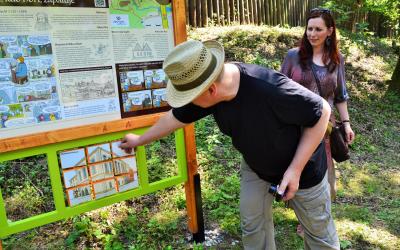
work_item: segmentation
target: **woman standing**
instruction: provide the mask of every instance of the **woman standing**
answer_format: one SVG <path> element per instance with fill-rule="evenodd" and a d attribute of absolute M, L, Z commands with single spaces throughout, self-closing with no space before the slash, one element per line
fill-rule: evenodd
<path fill-rule="evenodd" d="M 307 25 L 303 36 L 299 43 L 299 47 L 290 49 L 282 65 L 281 72 L 293 80 L 299 83 L 327 100 L 333 110 L 335 106 L 339 114 L 339 120 L 345 124 L 346 140 L 352 144 L 355 135 L 351 127 L 347 106 L 348 94 L 346 88 L 344 65 L 344 60 L 338 49 L 336 34 L 336 26 L 330 10 L 321 8 L 317 8 L 310 11 L 307 21 Z M 336 196 L 335 173 L 334 163 L 332 159 L 329 141 L 329 137 L 325 136 L 325 145 L 327 157 L 328 175 L 331 191 L 331 199 L 334 200 Z M 330 120 L 335 125 L 335 116 L 333 111 Z M 300 226 L 297 233 L 301 234 L 302 230 Z"/>

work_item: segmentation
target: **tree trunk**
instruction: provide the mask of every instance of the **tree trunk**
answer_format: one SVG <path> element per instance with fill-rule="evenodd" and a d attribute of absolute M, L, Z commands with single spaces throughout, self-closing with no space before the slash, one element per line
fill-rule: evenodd
<path fill-rule="evenodd" d="M 224 6 L 224 18 L 229 25 L 230 23 L 230 11 L 229 0 L 223 0 Z"/>
<path fill-rule="evenodd" d="M 201 13 L 202 27 L 206 27 L 208 23 L 208 18 L 207 1 L 205 0 L 201 0 Z"/>
<path fill-rule="evenodd" d="M 195 4 L 196 12 L 196 27 L 201 27 L 201 0 L 196 0 L 196 6 Z"/>
<path fill-rule="evenodd" d="M 190 0 L 188 1 L 189 9 L 189 22 L 190 26 L 194 27 L 196 26 L 195 23 L 195 14 L 196 16 L 195 9 L 195 2 L 194 0 Z"/>
<path fill-rule="evenodd" d="M 218 0 L 213 0 L 213 12 L 215 13 L 216 17 L 216 24 L 221 25 L 220 14 L 220 10 Z"/>
<path fill-rule="evenodd" d="M 389 89 L 399 94 L 400 94 L 400 52 L 398 52 L 398 58 L 396 66 L 391 79 L 389 82 Z M 399 51 L 400 49 L 400 48 L 398 49 Z"/>

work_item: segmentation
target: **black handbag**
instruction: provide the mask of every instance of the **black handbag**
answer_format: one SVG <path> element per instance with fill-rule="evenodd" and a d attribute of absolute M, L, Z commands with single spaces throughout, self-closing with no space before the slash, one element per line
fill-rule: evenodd
<path fill-rule="evenodd" d="M 336 122 L 336 124 L 331 126 L 330 139 L 331 154 L 333 159 L 337 162 L 342 162 L 347 160 L 350 158 L 349 151 L 348 143 L 347 143 L 345 130 L 344 125 L 344 123 L 340 122 Z M 313 74 L 316 81 L 319 93 L 322 98 L 322 91 L 319 79 L 316 74 L 314 69 L 311 64 L 310 66 Z"/>
<path fill-rule="evenodd" d="M 342 162 L 348 160 L 350 157 L 348 144 L 346 139 L 346 135 L 344 127 L 344 123 L 340 122 L 336 122 L 336 126 L 332 126 L 332 129 L 330 135 L 330 140 L 331 154 L 333 158 L 334 158 L 336 162 Z"/>

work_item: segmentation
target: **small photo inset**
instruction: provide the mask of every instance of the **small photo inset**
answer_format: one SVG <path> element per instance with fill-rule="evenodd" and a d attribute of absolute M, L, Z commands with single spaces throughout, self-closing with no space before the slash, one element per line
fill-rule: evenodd
<path fill-rule="evenodd" d="M 88 155 L 88 159 L 89 163 L 94 163 L 104 161 L 111 159 L 111 150 L 109 142 L 104 144 L 95 145 L 93 146 L 87 147 Z"/>
<path fill-rule="evenodd" d="M 69 205 L 72 206 L 86 202 L 92 200 L 91 192 L 91 188 L 90 185 L 85 185 L 87 186 L 84 186 L 67 190 L 68 198 Z"/>
<path fill-rule="evenodd" d="M 117 191 L 116 192 L 115 180 L 113 179 L 109 180 L 103 181 L 102 182 L 98 182 L 93 184 L 94 192 L 96 199 L 111 195 L 116 193 Z"/>
<path fill-rule="evenodd" d="M 129 112 L 147 109 L 153 108 L 152 107 L 151 90 L 144 90 L 146 91 L 142 91 L 132 92 L 126 93 L 126 97 L 122 99 L 124 99 L 124 112 Z"/>
<path fill-rule="evenodd" d="M 129 175 L 125 175 L 116 177 L 117 182 L 118 186 L 119 192 L 122 192 L 136 188 L 139 186 L 138 177 L 137 179 L 137 174 L 136 172 L 133 176 Z"/>
<path fill-rule="evenodd" d="M 71 170 L 67 170 L 63 171 L 64 181 L 65 187 L 68 188 L 78 186 L 83 184 L 87 184 L 89 181 L 89 177 L 88 172 L 86 167 L 79 167 L 81 168 L 76 168 Z"/>
<path fill-rule="evenodd" d="M 153 70 L 153 79 L 152 88 L 165 88 L 167 86 L 167 82 L 165 72 L 161 69 L 155 69 L 157 70 Z"/>
<path fill-rule="evenodd" d="M 164 88 L 162 89 L 158 89 L 152 90 L 153 102 L 153 106 L 156 107 L 161 107 L 168 106 L 168 104 L 166 100 L 166 89 Z"/>
<path fill-rule="evenodd" d="M 134 157 L 128 157 L 126 158 L 118 159 L 114 159 L 114 169 L 115 175 L 127 174 L 132 175 L 135 173 L 137 173 L 136 158 Z"/>
<path fill-rule="evenodd" d="M 80 149 L 65 151 L 60 153 L 60 159 L 61 165 L 63 169 L 70 168 L 74 167 L 85 166 L 86 164 L 85 150 L 82 148 Z"/>
<path fill-rule="evenodd" d="M 91 179 L 94 181 L 106 179 L 114 176 L 113 169 L 113 165 L 111 161 L 109 162 L 105 162 L 97 164 L 91 165 L 89 166 Z"/>
<path fill-rule="evenodd" d="M 123 91 L 132 91 L 143 90 L 144 88 L 145 81 L 144 80 L 143 71 L 141 70 L 137 70 L 139 71 L 130 71 L 121 73 L 121 86 Z M 126 74 L 126 77 L 122 77 L 122 74 Z"/>
<path fill-rule="evenodd" d="M 111 143 L 112 152 L 112 156 L 113 158 L 127 156 L 131 155 L 135 155 L 135 151 L 133 149 L 131 154 L 124 153 L 126 152 L 120 148 L 119 145 L 121 144 L 122 140 L 118 140 Z"/>
<path fill-rule="evenodd" d="M 146 89 L 150 89 L 152 88 L 153 80 L 153 70 L 146 70 L 144 71 L 145 87 Z"/>

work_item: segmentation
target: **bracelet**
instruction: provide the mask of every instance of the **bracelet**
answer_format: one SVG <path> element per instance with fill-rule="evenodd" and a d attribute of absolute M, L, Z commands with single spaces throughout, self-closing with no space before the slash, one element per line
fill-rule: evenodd
<path fill-rule="evenodd" d="M 347 123 L 345 122 L 350 123 L 350 120 L 346 119 L 348 120 L 343 120 L 340 122 L 345 123 Z"/>

